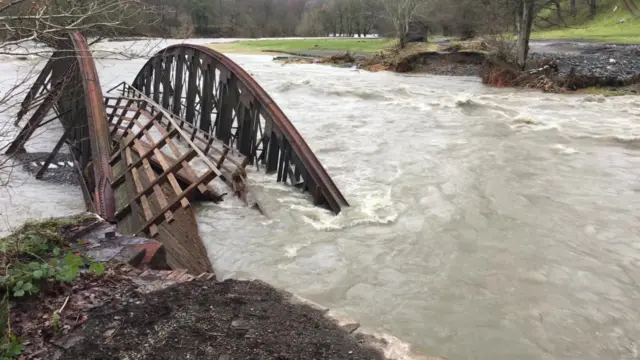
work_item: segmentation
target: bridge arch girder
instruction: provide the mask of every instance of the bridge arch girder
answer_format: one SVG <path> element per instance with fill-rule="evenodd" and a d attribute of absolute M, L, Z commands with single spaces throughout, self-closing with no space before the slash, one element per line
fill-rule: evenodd
<path fill-rule="evenodd" d="M 286 182 L 310 193 L 316 205 L 324 205 L 338 214 L 348 203 L 308 145 L 284 113 L 267 93 L 246 71 L 226 56 L 206 46 L 182 44 L 167 47 L 159 52 L 146 63 L 133 81 L 133 87 L 187 123 L 194 131 L 214 138 L 233 148 L 246 157 L 248 162 L 264 169 L 267 174 L 276 173 L 278 182 Z"/>

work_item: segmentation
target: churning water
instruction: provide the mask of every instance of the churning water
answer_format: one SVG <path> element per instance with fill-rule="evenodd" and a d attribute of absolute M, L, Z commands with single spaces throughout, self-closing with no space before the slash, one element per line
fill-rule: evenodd
<path fill-rule="evenodd" d="M 312 205 L 306 197 L 260 173 L 250 173 L 251 186 L 269 216 L 265 216 L 234 201 L 198 207 L 200 230 L 219 277 L 258 278 L 295 292 L 360 320 L 364 326 L 390 333 L 413 344 L 417 352 L 457 359 L 639 359 L 640 323 L 640 97 L 568 96 L 483 87 L 476 78 L 431 76 L 406 76 L 390 73 L 374 73 L 316 65 L 280 65 L 261 55 L 230 55 L 268 91 L 300 131 L 352 205 L 337 217 Z M 79 190 L 27 180 L 18 194 L 34 193 L 28 198 L 13 199 L 20 204 L 6 214 L 14 222 L 34 214 L 41 216 L 82 209 Z M 99 64 L 103 88 L 134 79 L 144 60 L 100 60 Z"/>

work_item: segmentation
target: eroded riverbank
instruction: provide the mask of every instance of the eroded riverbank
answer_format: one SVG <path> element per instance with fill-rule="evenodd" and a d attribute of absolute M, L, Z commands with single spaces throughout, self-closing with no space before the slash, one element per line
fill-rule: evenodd
<path fill-rule="evenodd" d="M 166 257 L 170 255 L 162 248 L 152 250 L 155 239 L 123 236 L 114 231 L 115 227 L 90 212 L 70 217 L 45 219 L 27 223 L 8 236 L 0 238 L 3 257 L 9 265 L 0 272 L 3 278 L 0 287 L 9 294 L 2 299 L 2 306 L 8 310 L 0 315 L 3 334 L 1 354 L 5 358 L 48 359 L 83 359 L 126 358 L 145 359 L 210 358 L 227 360 L 264 359 L 301 359 L 305 358 L 371 360 L 419 360 L 408 350 L 408 345 L 387 334 L 377 334 L 360 329 L 360 324 L 324 307 L 260 281 L 216 280 L 213 273 L 191 274 L 181 269 L 167 270 Z"/>
<path fill-rule="evenodd" d="M 343 66 L 353 66 L 359 69 L 371 71 L 391 71 L 401 73 L 424 74 L 454 76 L 480 76 L 486 84 L 501 87 L 521 87 L 532 88 L 550 92 L 561 92 L 584 91 L 609 95 L 637 94 L 640 89 L 640 45 L 607 45 L 573 42 L 557 42 L 533 41 L 526 71 L 520 71 L 513 65 L 492 55 L 499 43 L 493 40 L 479 38 L 467 41 L 453 43 L 449 40 L 430 44 L 420 43 L 408 44 L 407 48 L 399 51 L 391 49 L 387 51 L 374 54 L 335 54 L 329 51 L 308 51 L 290 52 L 291 57 L 277 57 L 273 59 L 288 64 L 314 63 Z M 498 46 L 504 49 L 508 48 L 506 42 Z"/>

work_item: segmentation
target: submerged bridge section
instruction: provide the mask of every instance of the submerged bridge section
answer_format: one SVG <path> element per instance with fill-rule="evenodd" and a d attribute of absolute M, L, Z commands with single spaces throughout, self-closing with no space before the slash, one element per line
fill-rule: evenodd
<path fill-rule="evenodd" d="M 308 194 L 315 204 L 326 207 L 337 214 L 349 204 L 302 137 L 277 105 L 252 77 L 227 57 L 207 47 L 192 45 L 175 45 L 160 51 L 145 64 L 131 84 L 123 82 L 103 95 L 94 62 L 85 39 L 79 32 L 70 35 L 65 48 L 55 52 L 35 81 L 21 105 L 15 125 L 23 127 L 7 149 L 7 155 L 25 151 L 25 144 L 41 126 L 58 119 L 65 131 L 36 175 L 41 178 L 62 147 L 67 146 L 72 156 L 88 210 L 97 213 L 109 222 L 117 223 L 120 233 L 131 235 L 145 234 L 158 237 L 174 245 L 166 250 L 183 259 L 194 256 L 194 246 L 206 254 L 199 238 L 191 205 L 193 201 L 222 201 L 228 192 L 246 200 L 247 165 L 273 175 L 276 181 L 287 183 Z M 211 269 L 206 257 L 192 260 L 204 271 Z"/>

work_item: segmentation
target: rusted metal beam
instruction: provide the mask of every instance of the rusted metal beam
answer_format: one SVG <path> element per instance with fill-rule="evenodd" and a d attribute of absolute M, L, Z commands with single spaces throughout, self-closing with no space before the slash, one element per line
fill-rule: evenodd
<path fill-rule="evenodd" d="M 42 90 L 45 90 L 47 83 L 46 81 L 48 77 L 52 75 L 53 65 L 54 60 L 47 62 L 34 83 L 31 87 L 24 100 L 22 101 L 20 109 L 15 120 L 14 125 L 17 126 L 23 117 L 28 111 L 31 107 L 31 105 Z M 61 56 L 60 52 L 54 52 L 52 55 L 52 60 Z M 48 80 L 51 82 L 51 79 Z"/>
<path fill-rule="evenodd" d="M 85 39 L 81 33 L 77 32 L 70 35 L 74 47 L 79 68 L 79 75 L 82 82 L 85 100 L 88 131 L 91 138 L 91 156 L 93 167 L 93 173 L 95 186 L 94 193 L 94 200 L 98 214 L 108 221 L 115 222 L 115 199 L 111 184 L 113 176 L 109 160 L 109 155 L 111 151 L 111 138 L 105 117 L 106 111 L 104 106 L 101 88 L 94 62 Z"/>
<path fill-rule="evenodd" d="M 187 90 L 186 107 L 185 120 L 191 124 L 195 125 L 195 110 L 196 94 L 198 89 L 197 84 L 197 76 L 199 56 L 197 52 L 190 55 L 189 68 L 189 72 Z"/>
<path fill-rule="evenodd" d="M 59 90 L 51 91 L 40 105 L 33 115 L 27 122 L 18 135 L 7 148 L 5 154 L 12 154 L 18 152 L 24 152 L 24 145 L 29 140 L 44 118 L 49 112 L 59 95 Z"/>
<path fill-rule="evenodd" d="M 72 128 L 70 126 L 63 134 L 55 146 L 52 151 L 47 157 L 39 170 L 36 175 L 36 179 L 42 179 L 49 166 L 53 160 L 67 140 Z"/>

